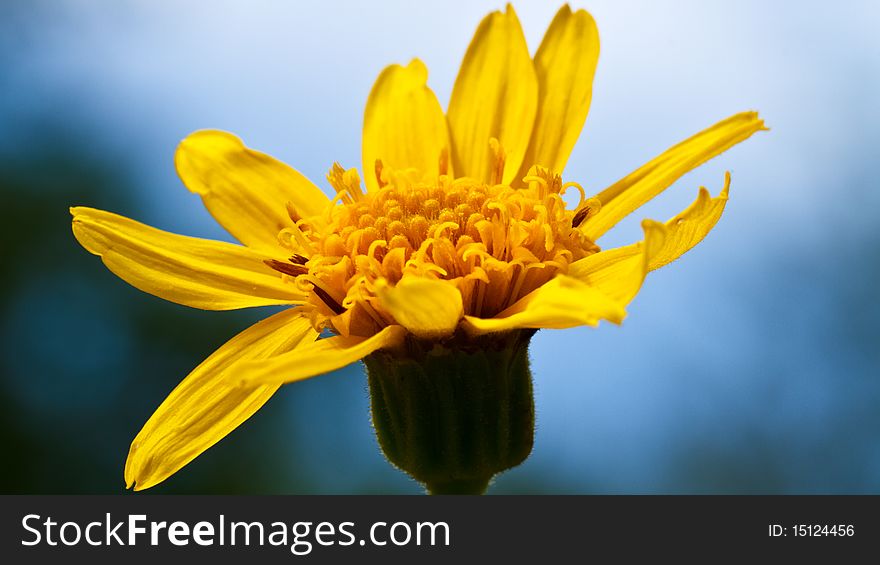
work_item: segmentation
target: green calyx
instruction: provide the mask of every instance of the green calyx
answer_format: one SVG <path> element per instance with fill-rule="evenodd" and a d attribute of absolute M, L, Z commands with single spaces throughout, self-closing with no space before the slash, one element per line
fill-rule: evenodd
<path fill-rule="evenodd" d="M 496 474 L 520 464 L 531 452 L 534 435 L 534 404 L 527 350 L 532 331 L 519 331 L 466 339 L 463 335 L 441 343 L 409 339 L 404 348 L 392 351 L 378 351 L 365 358 L 370 390 L 372 418 L 380 446 L 389 461 L 425 485 L 430 494 L 483 494 Z"/>

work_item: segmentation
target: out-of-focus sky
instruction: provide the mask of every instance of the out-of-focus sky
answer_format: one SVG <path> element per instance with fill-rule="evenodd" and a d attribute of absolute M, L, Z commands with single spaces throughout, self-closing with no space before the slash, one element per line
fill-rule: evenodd
<path fill-rule="evenodd" d="M 732 171 L 731 198 L 722 220 L 706 241 L 677 262 L 651 275 L 622 326 L 538 332 L 531 349 L 538 425 L 533 457 L 498 479 L 493 492 L 880 492 L 880 315 L 875 288 L 880 272 L 880 187 L 874 171 L 880 146 L 880 3 L 595 1 L 573 4 L 592 12 L 600 28 L 601 52 L 590 115 L 564 175 L 595 193 L 676 142 L 739 110 L 758 109 L 770 128 L 685 177 L 602 240 L 604 248 L 639 240 L 641 218 L 666 219 L 690 204 L 702 184 L 717 194 L 726 170 Z M 121 469 L 130 439 L 179 378 L 259 314 L 191 313 L 128 289 L 72 241 L 66 208 L 74 203 L 107 208 L 171 231 L 205 237 L 228 238 L 174 175 L 172 155 L 178 141 L 196 128 L 222 128 L 299 169 L 326 189 L 324 174 L 334 161 L 359 168 L 363 102 L 383 66 L 419 57 L 430 67 L 429 83 L 445 105 L 465 49 L 480 19 L 501 2 L 99 2 L 71 1 L 3 2 L 0 13 L 0 184 L 6 214 L 3 246 L 14 251 L 3 267 L 2 390 L 8 438 L 21 472 L 6 471 L 5 488 L 12 492 L 121 491 Z M 418 486 L 383 461 L 371 432 L 363 373 L 356 367 L 287 387 L 249 423 L 162 487 L 171 492 L 418 492 Z M 550 2 L 515 3 L 531 49 L 535 50 L 558 5 Z"/>

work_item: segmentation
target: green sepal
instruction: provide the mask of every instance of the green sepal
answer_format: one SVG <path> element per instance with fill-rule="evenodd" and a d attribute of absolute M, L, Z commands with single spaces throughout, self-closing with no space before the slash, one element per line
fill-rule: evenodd
<path fill-rule="evenodd" d="M 470 338 L 461 336 L 441 343 L 409 339 L 403 348 L 392 351 L 378 351 L 365 358 L 370 388 L 372 420 L 381 449 L 390 462 L 424 484 L 431 494 L 483 494 L 494 476 L 521 463 L 531 452 L 534 436 L 534 402 L 527 350 L 532 331 L 518 331 Z"/>

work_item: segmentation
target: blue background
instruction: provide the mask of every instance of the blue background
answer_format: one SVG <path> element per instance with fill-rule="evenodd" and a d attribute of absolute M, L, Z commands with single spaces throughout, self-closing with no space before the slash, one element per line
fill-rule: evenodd
<path fill-rule="evenodd" d="M 876 287 L 880 271 L 880 194 L 876 169 L 880 144 L 880 4 L 873 2 L 591 2 L 583 4 L 598 21 L 602 45 L 590 115 L 564 175 L 595 193 L 681 139 L 737 111 L 757 109 L 771 128 L 685 177 L 599 242 L 606 248 L 639 239 L 641 218 L 667 219 L 690 203 L 701 184 L 718 193 L 725 169 L 733 171 L 731 198 L 723 219 L 704 243 L 674 264 L 651 275 L 622 326 L 538 332 L 531 347 L 536 394 L 537 434 L 532 458 L 496 480 L 492 493 L 877 493 L 880 489 L 880 313 Z M 198 128 L 226 129 L 292 165 L 321 185 L 332 161 L 359 167 L 362 108 L 374 78 L 384 65 L 420 56 L 431 70 L 430 82 L 444 106 L 469 39 L 483 15 L 502 6 L 494 2 L 88 2 L 84 0 L 0 3 L 0 193 L 3 259 L 0 263 L 0 403 L 0 444 L 4 449 L 0 481 L 5 492 L 121 492 L 123 462 L 131 439 L 177 381 L 213 350 L 266 312 L 211 313 L 189 310 L 130 289 L 79 247 L 70 233 L 68 205 L 79 204 L 109 209 L 173 232 L 228 239 L 174 174 L 172 158 L 177 141 Z M 421 488 L 385 462 L 372 435 L 363 369 L 360 365 L 284 388 L 257 416 L 153 492 L 416 493 Z M 516 3 L 531 49 L 535 50 L 558 5 L 545 2 Z"/>

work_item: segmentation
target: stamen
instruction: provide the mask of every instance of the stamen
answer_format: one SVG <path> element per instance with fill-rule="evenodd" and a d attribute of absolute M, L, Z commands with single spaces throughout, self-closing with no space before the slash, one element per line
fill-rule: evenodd
<path fill-rule="evenodd" d="M 297 225 L 295 224 L 281 230 L 279 233 L 278 238 L 280 244 L 286 246 L 291 247 L 296 250 L 303 249 L 307 250 L 311 247 L 311 242 Z"/>
<path fill-rule="evenodd" d="M 368 299 L 362 296 L 357 299 L 357 301 L 378 326 L 380 329 L 388 324 L 388 322 L 382 318 L 376 310 L 369 303 Z"/>
<path fill-rule="evenodd" d="M 357 202 L 361 201 L 364 194 L 361 188 L 360 177 L 356 169 L 350 168 L 344 172 L 343 179 L 347 191 L 353 201 Z"/>
<path fill-rule="evenodd" d="M 266 265 L 275 270 L 284 274 L 292 276 L 296 276 L 308 273 L 308 268 L 303 265 L 287 263 L 273 259 L 263 260 Z"/>
<path fill-rule="evenodd" d="M 571 224 L 573 228 L 578 228 L 588 216 L 591 210 L 589 206 L 588 206 L 579 210 L 574 216 Z"/>
<path fill-rule="evenodd" d="M 347 204 L 352 204 L 352 199 L 345 190 L 340 190 L 342 191 L 337 192 L 333 199 L 331 201 L 331 205 L 334 205 L 338 203 Z"/>
<path fill-rule="evenodd" d="M 544 200 L 548 192 L 548 183 L 546 179 L 541 176 L 537 174 L 530 174 L 524 177 L 523 181 L 527 183 L 536 183 L 540 187 L 537 191 L 539 199 Z"/>
<path fill-rule="evenodd" d="M 435 225 L 429 233 L 429 236 L 434 239 L 442 237 L 446 230 L 450 230 L 449 237 L 455 243 L 455 233 L 460 227 L 458 223 L 449 221 Z"/>
<path fill-rule="evenodd" d="M 368 249 L 367 256 L 380 262 L 381 262 L 382 258 L 377 256 L 377 253 L 380 248 L 387 249 L 387 241 L 382 239 L 378 239 L 371 242 Z"/>
<path fill-rule="evenodd" d="M 361 200 L 363 195 L 360 185 L 360 177 L 355 169 L 350 169 L 346 170 L 338 163 L 334 163 L 327 175 L 327 180 L 336 191 L 336 194 L 332 201 L 334 205 L 338 200 L 347 205 Z"/>
<path fill-rule="evenodd" d="M 584 221 L 596 215 L 600 211 L 602 204 L 598 198 L 593 197 L 586 200 L 583 204 L 583 208 L 579 210 L 572 219 L 572 227 L 575 228 L 579 227 Z"/>
<path fill-rule="evenodd" d="M 578 204 L 575 208 L 580 208 L 584 203 L 586 199 L 586 194 L 583 188 L 579 183 L 573 182 L 566 182 L 561 188 L 559 194 L 561 196 L 565 194 L 568 188 L 575 187 L 579 192 L 579 200 Z"/>
<path fill-rule="evenodd" d="M 295 254 L 289 258 L 289 261 L 295 264 L 302 265 L 303 265 L 308 262 L 308 258 L 300 254 Z"/>
<path fill-rule="evenodd" d="M 323 289 L 319 286 L 315 285 L 313 288 L 313 292 L 336 314 L 341 314 L 345 312 L 345 308 L 344 308 L 337 302 Z"/>

